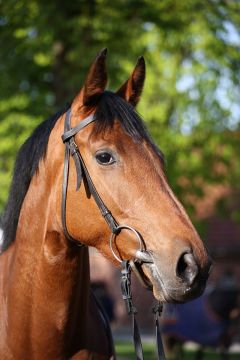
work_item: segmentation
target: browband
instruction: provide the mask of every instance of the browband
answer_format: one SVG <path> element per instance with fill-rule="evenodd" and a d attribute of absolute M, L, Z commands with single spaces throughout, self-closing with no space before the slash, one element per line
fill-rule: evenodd
<path fill-rule="evenodd" d="M 62 139 L 63 143 L 64 143 L 74 136 L 82 129 L 95 120 L 94 115 L 90 115 L 81 121 L 78 125 L 73 128 L 70 128 L 71 113 L 71 110 L 69 109 L 66 115 L 66 121 L 65 125 L 68 121 L 68 126 L 69 130 L 65 130 L 63 136 L 62 134 Z"/>

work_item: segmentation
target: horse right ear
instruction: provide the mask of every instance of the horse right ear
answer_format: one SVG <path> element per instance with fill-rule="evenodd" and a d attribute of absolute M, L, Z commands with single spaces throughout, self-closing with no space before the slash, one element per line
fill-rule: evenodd
<path fill-rule="evenodd" d="M 87 107 L 92 105 L 96 102 L 98 98 L 104 91 L 107 84 L 107 78 L 106 61 L 107 49 L 105 48 L 99 53 L 94 61 L 91 66 L 87 76 L 86 80 L 82 89 L 73 102 L 78 105 L 80 102 L 81 106 Z"/>
<path fill-rule="evenodd" d="M 146 70 L 144 57 L 142 55 L 138 60 L 136 65 L 131 75 L 127 81 L 120 87 L 116 93 L 118 95 L 125 99 L 126 101 L 130 103 L 134 106 L 136 106 L 140 99 L 140 98 L 144 84 Z"/>

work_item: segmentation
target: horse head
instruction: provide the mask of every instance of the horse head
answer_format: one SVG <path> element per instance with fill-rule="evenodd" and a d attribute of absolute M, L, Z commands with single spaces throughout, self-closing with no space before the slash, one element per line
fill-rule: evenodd
<path fill-rule="evenodd" d="M 143 57 L 139 59 L 129 79 L 115 92 L 106 91 L 107 78 L 106 63 L 106 49 L 97 56 L 90 69 L 83 87 L 75 98 L 71 106 L 71 128 L 75 127 L 91 115 L 93 120 L 74 135 L 74 140 L 99 195 L 118 223 L 127 227 L 114 236 L 112 248 L 109 244 L 110 231 L 99 210 L 91 193 L 85 175 L 78 191 L 76 191 L 77 174 L 73 159 L 70 159 L 66 206 L 66 224 L 71 237 L 88 246 L 93 246 L 116 264 L 118 258 L 137 260 L 137 268 L 145 282 L 152 286 L 155 297 L 162 301 L 183 302 L 200 295 L 204 290 L 210 267 L 210 260 L 204 245 L 184 209 L 169 186 L 164 169 L 164 158 L 162 153 L 153 142 L 135 108 L 140 99 L 145 77 L 145 63 Z M 60 224 L 61 222 L 62 165 L 64 144 L 52 150 L 58 152 L 58 161 L 53 167 L 54 176 L 57 180 L 57 193 L 56 210 Z M 58 125 L 58 131 L 63 133 L 64 115 Z"/>

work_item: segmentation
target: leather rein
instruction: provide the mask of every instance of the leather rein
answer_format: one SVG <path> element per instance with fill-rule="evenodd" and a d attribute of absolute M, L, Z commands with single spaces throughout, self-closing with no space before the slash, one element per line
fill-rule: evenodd
<path fill-rule="evenodd" d="M 135 315 L 137 312 L 136 308 L 133 306 L 131 288 L 131 273 L 132 269 L 136 273 L 137 277 L 144 286 L 149 288 L 149 284 L 145 280 L 139 271 L 138 268 L 133 260 L 122 260 L 115 252 L 113 248 L 113 244 L 118 234 L 124 229 L 133 232 L 139 243 L 139 251 L 142 252 L 146 251 L 144 243 L 139 233 L 132 227 L 125 225 L 119 225 L 108 208 L 104 203 L 93 182 L 74 138 L 77 133 L 95 120 L 94 115 L 91 115 L 82 120 L 79 124 L 72 128 L 71 127 L 71 107 L 66 114 L 64 126 L 64 132 L 62 136 L 62 140 L 65 145 L 65 151 L 63 175 L 62 194 L 61 214 L 64 234 L 68 240 L 81 247 L 86 245 L 71 237 L 67 228 L 66 217 L 66 209 L 68 184 L 70 161 L 70 155 L 72 156 L 75 164 L 77 176 L 77 182 L 76 191 L 78 191 L 81 185 L 83 178 L 100 211 L 111 231 L 109 245 L 114 257 L 122 264 L 121 277 L 121 284 L 122 296 L 124 300 L 128 314 L 132 315 L 133 333 L 133 339 L 135 350 L 137 360 L 144 360 L 140 334 Z M 162 311 L 162 304 L 159 302 L 153 311 L 156 316 L 156 339 L 158 360 L 165 360 L 164 351 L 161 338 L 159 322 L 159 317 Z"/>

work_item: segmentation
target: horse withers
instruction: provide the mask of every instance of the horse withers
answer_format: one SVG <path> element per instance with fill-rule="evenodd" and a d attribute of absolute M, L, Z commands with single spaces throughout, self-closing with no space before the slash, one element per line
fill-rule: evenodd
<path fill-rule="evenodd" d="M 167 302 L 183 302 L 198 296 L 203 292 L 210 268 L 210 261 L 206 250 L 184 209 L 170 189 L 165 175 L 163 155 L 153 142 L 135 108 L 140 98 L 145 78 L 145 63 L 143 57 L 139 58 L 136 66 L 128 80 L 115 92 L 106 91 L 107 75 L 105 62 L 106 49 L 97 56 L 90 69 L 83 87 L 69 107 L 41 124 L 23 145 L 18 154 L 8 201 L 2 221 L 4 236 L 0 261 L 0 359 L 109 359 L 115 357 L 108 326 L 101 315 L 89 289 L 89 263 L 87 246 L 93 246 L 116 264 L 115 254 L 121 259 L 137 260 L 143 277 L 151 284 L 156 299 Z M 111 230 L 115 235 L 114 254 L 109 245 Z M 115 231 L 120 224 L 126 227 L 121 231 Z M 144 251 L 139 251 L 140 244 Z"/>

